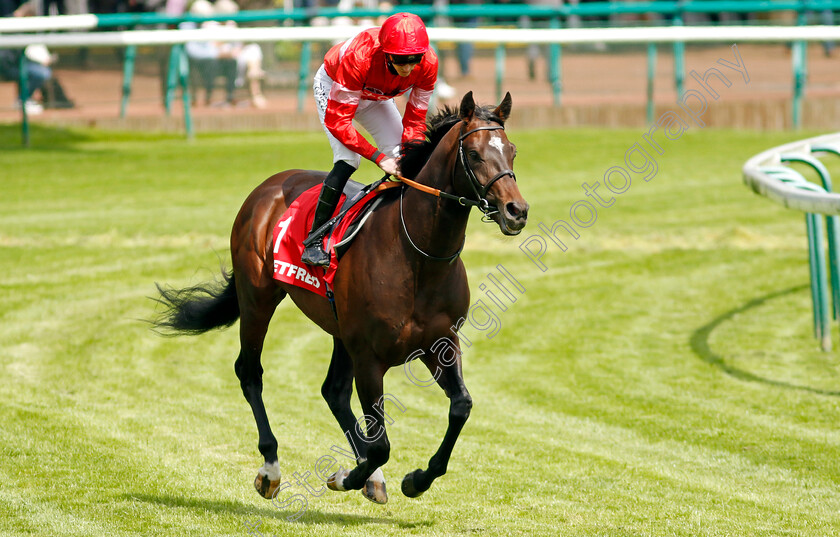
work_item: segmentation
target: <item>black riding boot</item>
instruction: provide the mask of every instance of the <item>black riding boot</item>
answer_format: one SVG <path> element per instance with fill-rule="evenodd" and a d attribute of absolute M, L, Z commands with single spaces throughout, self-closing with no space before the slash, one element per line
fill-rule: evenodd
<path fill-rule="evenodd" d="M 304 251 L 301 258 L 301 262 L 314 266 L 330 266 L 330 255 L 323 250 L 322 243 L 323 231 L 317 238 L 313 233 L 331 218 L 346 183 L 349 178 L 356 169 L 344 161 L 337 161 L 325 179 L 317 204 L 310 234 L 307 240 L 312 242 Z"/>

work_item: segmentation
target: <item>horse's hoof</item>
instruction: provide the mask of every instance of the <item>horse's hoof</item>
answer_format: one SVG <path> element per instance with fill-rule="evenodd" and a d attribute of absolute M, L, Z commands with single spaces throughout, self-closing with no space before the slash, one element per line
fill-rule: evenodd
<path fill-rule="evenodd" d="M 345 478 L 349 475 L 350 471 L 341 467 L 337 472 L 333 473 L 329 478 L 327 482 L 327 486 L 330 490 L 337 491 L 345 491 L 347 490 L 343 485 Z"/>
<path fill-rule="evenodd" d="M 273 496 L 280 484 L 280 479 L 274 480 L 270 480 L 268 477 L 258 473 L 255 479 L 254 484 L 256 491 L 263 497 L 267 499 L 272 499 Z"/>
<path fill-rule="evenodd" d="M 361 491 L 364 497 L 373 502 L 379 504 L 383 504 L 387 503 L 387 496 L 385 480 L 381 468 L 378 468 L 367 480 Z"/>
<path fill-rule="evenodd" d="M 401 487 L 402 493 L 406 496 L 410 498 L 416 498 L 422 495 L 424 491 L 419 491 L 415 488 L 414 481 L 414 475 L 422 471 L 421 469 L 418 469 L 406 475 L 401 483 Z"/>

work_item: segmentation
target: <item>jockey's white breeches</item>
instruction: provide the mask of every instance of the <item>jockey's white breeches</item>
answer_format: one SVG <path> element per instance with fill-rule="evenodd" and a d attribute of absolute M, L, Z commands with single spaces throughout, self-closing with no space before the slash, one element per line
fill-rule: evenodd
<path fill-rule="evenodd" d="M 403 129 L 401 116 L 393 98 L 384 101 L 360 100 L 354 119 L 373 137 L 376 147 L 387 156 L 398 158 Z M 331 134 L 325 125 L 325 115 L 327 103 L 331 88 L 334 82 L 327 74 L 322 64 L 314 78 L 313 90 L 320 121 L 326 133 L 334 155 L 333 163 L 343 160 L 355 168 L 359 167 L 361 159 L 360 155 L 348 148 Z"/>

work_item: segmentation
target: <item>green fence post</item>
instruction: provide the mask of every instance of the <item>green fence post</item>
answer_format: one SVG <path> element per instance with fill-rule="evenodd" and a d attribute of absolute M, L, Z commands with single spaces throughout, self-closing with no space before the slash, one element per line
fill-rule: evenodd
<path fill-rule="evenodd" d="M 422 19 L 428 28 L 435 26 L 441 27 L 447 25 L 447 19 L 441 12 L 446 10 L 448 6 L 448 0 L 433 0 L 431 4 L 431 12 Z M 439 60 L 438 67 L 438 80 L 444 80 L 445 70 L 444 59 L 441 51 L 439 47 L 436 43 L 430 43 L 430 47 L 435 53 Z M 430 109 L 436 106 L 438 95 L 437 86 L 430 97 L 429 105 Z"/>
<path fill-rule="evenodd" d="M 825 267 L 826 261 L 823 246 L 822 222 L 820 215 L 808 213 L 806 217 L 809 245 L 809 264 L 811 276 L 811 289 L 813 305 L 814 325 L 814 335 L 820 342 L 821 349 L 827 352 L 831 350 L 831 339 L 829 327 L 829 320 L 827 286 Z"/>
<path fill-rule="evenodd" d="M 28 75 L 26 67 L 27 61 L 25 55 L 24 50 L 20 50 L 20 55 L 18 63 L 19 75 L 19 81 L 20 94 L 19 94 L 21 110 L 21 115 L 22 143 L 24 147 L 30 147 L 30 129 L 26 104 L 27 100 L 24 96 L 28 95 Z"/>
<path fill-rule="evenodd" d="M 807 44 L 803 41 L 797 41 L 792 44 L 792 50 L 791 55 L 792 59 L 793 79 L 792 125 L 796 129 L 801 128 L 802 100 L 805 86 L 807 51 Z M 800 6 L 797 18 L 797 25 L 804 26 L 807 21 L 807 14 L 805 10 L 805 0 L 800 0 Z"/>
<path fill-rule="evenodd" d="M 832 301 L 832 318 L 836 320 L 840 317 L 840 272 L 838 272 L 838 249 L 840 238 L 840 222 L 836 216 L 826 216 L 825 219 L 827 235 L 828 249 L 829 283 L 830 282 Z"/>
<path fill-rule="evenodd" d="M 808 240 L 810 282 L 813 310 L 813 328 L 815 337 L 820 340 L 820 344 L 823 351 L 829 351 L 831 347 L 831 340 L 829 327 L 828 298 L 828 285 L 825 268 L 826 262 L 823 245 L 822 232 L 822 221 L 819 214 L 806 213 L 806 228 Z M 774 176 L 784 183 L 790 184 L 797 188 L 814 192 L 825 192 L 825 189 L 806 180 L 804 176 L 795 170 L 781 166 L 763 168 L 764 173 Z M 780 159 L 784 161 L 791 161 L 808 162 L 799 158 L 803 155 L 780 155 Z"/>
<path fill-rule="evenodd" d="M 827 236 L 829 252 L 829 267 L 830 281 L 832 290 L 833 308 L 833 315 L 834 319 L 840 319 L 840 218 L 833 215 L 826 216 Z M 829 153 L 840 157 L 840 148 L 829 146 L 811 146 L 811 153 Z M 826 190 L 831 191 L 831 184 L 829 180 Z M 825 187 L 825 179 L 823 181 Z"/>
<path fill-rule="evenodd" d="M 496 62 L 496 102 L 500 102 L 502 98 L 502 89 L 504 74 L 504 66 L 506 54 L 505 43 L 499 43 L 496 48 L 495 60 Z"/>
<path fill-rule="evenodd" d="M 120 118 L 125 118 L 130 95 L 136 56 L 136 45 L 128 45 L 125 50 L 123 76 L 122 95 L 120 114 Z"/>
<path fill-rule="evenodd" d="M 164 102 L 165 102 L 165 110 L 167 116 L 171 115 L 171 103 L 173 99 L 178 77 L 179 65 L 181 53 L 183 46 L 179 44 L 176 44 L 171 47 L 169 58 L 169 62 L 167 74 L 166 86 Z"/>
<path fill-rule="evenodd" d="M 806 231 L 808 243 L 809 275 L 812 304 L 813 330 L 814 337 L 818 339 L 821 337 L 820 316 L 820 298 L 817 281 L 817 268 L 815 246 L 815 227 L 816 225 L 814 215 L 810 213 L 805 213 L 806 227 Z"/>
<path fill-rule="evenodd" d="M 435 52 L 435 54 L 438 58 L 439 62 L 438 67 L 438 81 L 444 79 L 444 62 L 439 49 L 434 43 L 430 43 L 430 49 Z M 428 105 L 430 110 L 436 107 L 436 103 L 438 95 L 438 90 L 436 86 L 430 98 L 429 105 Z"/>
<path fill-rule="evenodd" d="M 673 44 L 674 60 L 674 75 L 676 92 L 678 98 L 682 96 L 684 92 L 685 68 L 685 42 L 676 42 Z M 673 22 L 673 26 L 684 26 L 682 4 L 682 0 L 678 3 L 679 10 L 674 15 Z"/>
<path fill-rule="evenodd" d="M 562 84 L 561 73 L 562 73 L 561 56 L 562 52 L 560 44 L 556 43 L 549 44 L 549 57 L 548 61 L 549 75 L 549 80 L 552 87 L 553 95 L 553 103 L 556 108 L 561 105 Z M 550 17 L 550 28 L 561 28 L 561 23 L 559 17 Z"/>
<path fill-rule="evenodd" d="M 649 43 L 647 47 L 647 95 L 646 116 L 648 125 L 652 124 L 654 120 L 655 109 L 654 94 L 655 77 L 656 73 L 657 48 L 655 43 Z"/>
<path fill-rule="evenodd" d="M 300 114 L 304 111 L 304 103 L 307 90 L 310 84 L 308 84 L 309 78 L 309 67 L 311 60 L 311 42 L 306 41 L 302 43 L 298 81 L 297 110 Z"/>
<path fill-rule="evenodd" d="M 191 107 L 189 87 L 189 64 L 185 49 L 181 45 L 178 60 L 178 79 L 182 94 L 182 100 L 184 111 L 184 122 L 187 139 L 194 139 L 194 132 L 191 114 Z"/>
<path fill-rule="evenodd" d="M 805 47 L 803 42 L 799 41 L 793 43 L 792 50 L 793 88 L 792 113 L 792 124 L 793 128 L 797 129 L 801 127 L 802 96 L 804 83 L 804 56 L 803 52 Z"/>
<path fill-rule="evenodd" d="M 809 215 L 813 221 L 813 247 L 815 268 L 816 288 L 818 295 L 819 307 L 818 316 L 819 332 L 817 336 L 820 341 L 822 350 L 827 352 L 831 350 L 831 337 L 829 328 L 829 321 L 827 285 L 825 266 L 826 262 L 823 244 L 822 219 L 817 215 Z"/>

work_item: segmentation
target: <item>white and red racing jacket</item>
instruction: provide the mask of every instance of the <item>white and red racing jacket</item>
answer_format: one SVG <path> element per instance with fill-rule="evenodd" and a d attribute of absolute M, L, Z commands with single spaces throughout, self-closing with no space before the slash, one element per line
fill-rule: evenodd
<path fill-rule="evenodd" d="M 364 157 L 377 163 L 385 157 L 356 130 L 352 123 L 360 100 L 387 100 L 403 94 L 412 88 L 402 121 L 403 127 L 402 141 L 422 139 L 424 135 L 426 114 L 437 76 L 438 59 L 431 48 L 426 52 L 421 63 L 414 68 L 409 76 L 404 78 L 389 72 L 378 38 L 379 28 L 372 28 L 362 32 L 352 39 L 332 47 L 325 57 L 324 65 L 327 74 L 334 82 L 329 96 L 324 122 L 330 133 L 347 147 Z"/>

